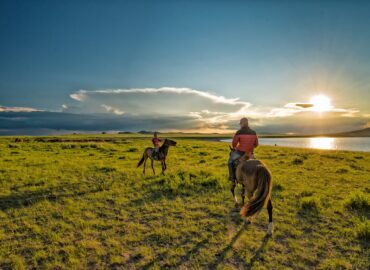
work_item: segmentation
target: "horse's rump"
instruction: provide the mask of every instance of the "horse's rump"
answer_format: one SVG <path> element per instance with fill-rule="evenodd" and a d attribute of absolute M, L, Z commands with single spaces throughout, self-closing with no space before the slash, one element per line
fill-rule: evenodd
<path fill-rule="evenodd" d="M 242 217 L 250 217 L 255 215 L 260 212 L 262 208 L 266 205 L 267 202 L 270 197 L 272 188 L 271 174 L 267 168 L 260 162 L 253 171 L 248 165 L 246 168 L 251 171 L 245 172 L 249 174 L 255 173 L 253 179 L 257 182 L 256 190 L 254 195 L 252 199 L 248 201 L 247 205 L 243 207 L 240 213 Z"/>

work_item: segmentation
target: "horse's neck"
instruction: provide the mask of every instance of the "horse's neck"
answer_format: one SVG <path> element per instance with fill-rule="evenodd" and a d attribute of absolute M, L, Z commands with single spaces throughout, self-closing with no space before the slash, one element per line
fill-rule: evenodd
<path fill-rule="evenodd" d="M 160 147 L 160 151 L 164 154 L 165 157 L 168 153 L 169 146 L 165 145 L 163 145 Z"/>

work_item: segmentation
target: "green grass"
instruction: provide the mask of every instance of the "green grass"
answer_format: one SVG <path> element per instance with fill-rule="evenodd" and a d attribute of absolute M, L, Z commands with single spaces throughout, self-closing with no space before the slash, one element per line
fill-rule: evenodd
<path fill-rule="evenodd" d="M 262 146 L 257 149 L 256 156 L 267 164 L 273 175 L 273 198 L 275 231 L 273 237 L 265 237 L 268 221 L 267 211 L 263 210 L 251 225 L 244 226 L 230 194 L 226 163 L 229 151 L 227 144 L 171 135 L 179 145 L 170 149 L 167 175 L 153 176 L 149 165 L 145 177 L 136 166 L 144 148 L 151 145 L 151 141 L 143 136 L 117 135 L 81 135 L 31 138 L 23 136 L 20 142 L 11 137 L 2 137 L 0 143 L 0 269 L 369 269 L 369 236 L 370 153 L 298 149 Z M 156 172 L 160 173 L 160 164 L 156 163 Z"/>

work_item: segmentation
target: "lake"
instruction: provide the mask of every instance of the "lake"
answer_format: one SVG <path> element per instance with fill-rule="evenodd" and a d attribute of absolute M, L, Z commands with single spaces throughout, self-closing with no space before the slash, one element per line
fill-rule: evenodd
<path fill-rule="evenodd" d="M 325 137 L 310 137 L 306 138 L 259 138 L 259 143 L 262 145 L 273 145 L 291 147 L 306 148 L 319 149 L 334 150 L 338 150 L 361 151 L 370 152 L 370 137 L 347 137 L 343 138 Z M 221 140 L 224 142 L 231 142 L 231 138 L 226 140 Z"/>

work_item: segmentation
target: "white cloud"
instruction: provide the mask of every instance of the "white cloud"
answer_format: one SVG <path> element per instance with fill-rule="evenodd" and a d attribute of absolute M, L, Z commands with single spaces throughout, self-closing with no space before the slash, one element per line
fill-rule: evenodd
<path fill-rule="evenodd" d="M 124 112 L 131 115 L 151 116 L 156 115 L 161 116 L 192 116 L 196 118 L 203 117 L 205 114 L 209 120 L 227 117 L 228 118 L 233 118 L 245 111 L 252 105 L 248 102 L 239 100 L 239 98 L 228 98 L 207 92 L 185 88 L 176 88 L 165 87 L 161 88 L 125 89 L 108 89 L 89 91 L 82 89 L 70 95 L 71 98 L 77 101 L 80 112 L 89 113 L 103 112 L 102 107 L 105 111 L 117 113 Z M 74 109 L 76 112 L 76 105 Z"/>
<path fill-rule="evenodd" d="M 226 98 L 223 96 L 218 96 L 214 94 L 207 92 L 186 88 L 161 87 L 163 88 L 142 88 L 130 89 L 108 89 L 88 91 L 83 89 L 79 90 L 75 93 L 71 94 L 70 97 L 78 101 L 84 101 L 88 95 L 95 94 L 117 94 L 142 93 L 162 94 L 171 93 L 179 94 L 179 95 L 183 94 L 198 95 L 199 97 L 203 97 L 211 100 L 216 103 L 227 104 L 236 105 L 234 104 L 245 105 L 251 105 L 247 102 L 239 101 L 239 98 Z"/>
<path fill-rule="evenodd" d="M 0 106 L 0 112 L 30 112 L 41 111 L 41 110 L 33 108 L 27 107 L 12 107 Z"/>
<path fill-rule="evenodd" d="M 288 103 L 283 106 L 284 107 L 273 108 L 268 112 L 264 115 L 268 118 L 283 117 L 287 117 L 304 112 L 308 112 L 317 113 L 313 105 L 309 103 L 297 102 L 295 103 Z M 336 113 L 340 113 L 340 116 L 347 117 L 355 117 L 359 110 L 353 109 L 347 109 L 331 107 L 331 108 L 326 111 L 325 110 L 325 114 Z"/>
<path fill-rule="evenodd" d="M 114 108 L 105 104 L 100 105 L 105 109 L 106 109 L 107 112 L 111 112 L 117 115 L 123 115 L 124 113 L 125 112 L 116 108 Z"/>
<path fill-rule="evenodd" d="M 81 90 L 76 93 L 70 95 L 71 98 L 78 101 L 84 101 L 85 97 L 84 90 Z"/>
<path fill-rule="evenodd" d="M 238 98 L 231 98 L 208 92 L 186 88 L 163 87 L 161 88 L 110 89 L 94 90 L 90 91 L 82 89 L 70 95 L 71 98 L 78 101 L 77 106 L 68 106 L 67 112 L 72 111 L 75 113 L 96 113 L 109 112 L 118 115 L 123 115 L 131 117 L 141 117 L 149 119 L 155 118 L 157 119 L 171 117 L 185 117 L 193 120 L 192 122 L 188 121 L 186 129 L 192 128 L 208 130 L 213 129 L 228 129 L 237 127 L 238 120 L 242 117 L 247 117 L 251 119 L 251 123 L 255 126 L 264 126 L 286 122 L 285 120 L 292 119 L 297 122 L 297 119 L 314 119 L 323 115 L 333 118 L 339 118 L 360 117 L 358 109 L 349 109 L 337 108 L 333 106 L 321 114 L 315 112 L 313 104 L 309 102 L 291 102 L 279 107 L 271 107 L 253 106 L 250 102 L 241 100 Z"/>

